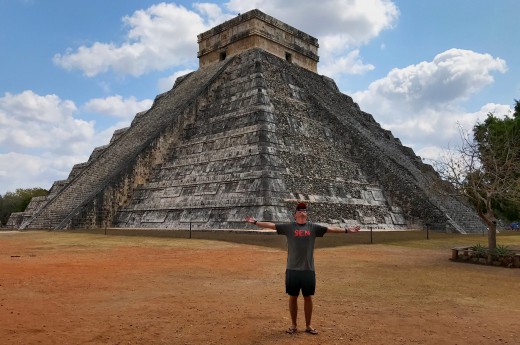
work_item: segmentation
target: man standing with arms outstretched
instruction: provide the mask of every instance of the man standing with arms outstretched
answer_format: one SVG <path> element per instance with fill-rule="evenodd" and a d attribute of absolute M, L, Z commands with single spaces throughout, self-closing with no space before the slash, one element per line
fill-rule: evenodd
<path fill-rule="evenodd" d="M 293 335 L 297 330 L 297 315 L 298 307 L 297 300 L 301 289 L 304 300 L 304 310 L 306 325 L 305 332 L 315 335 L 319 333 L 311 324 L 313 307 L 312 296 L 314 295 L 316 283 L 313 252 L 314 254 L 315 237 L 322 237 L 326 232 L 335 233 L 344 233 L 359 232 L 360 226 L 343 228 L 335 227 L 327 227 L 312 223 L 307 223 L 307 205 L 304 203 L 299 203 L 294 214 L 295 222 L 283 224 L 277 224 L 269 222 L 258 221 L 254 218 L 249 216 L 244 219 L 249 223 L 254 224 L 260 227 L 276 230 L 278 234 L 287 236 L 288 252 L 286 274 L 286 292 L 289 296 L 289 308 L 292 324 L 286 332 Z"/>

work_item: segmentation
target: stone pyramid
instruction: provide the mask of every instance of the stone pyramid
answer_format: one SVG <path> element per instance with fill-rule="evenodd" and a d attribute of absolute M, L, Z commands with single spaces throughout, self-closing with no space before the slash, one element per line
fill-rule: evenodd
<path fill-rule="evenodd" d="M 340 92 L 332 79 L 316 73 L 318 43 L 316 39 L 257 10 L 252 10 L 199 35 L 199 70 L 177 79 L 172 90 L 157 96 L 150 110 L 137 114 L 129 127 L 115 132 L 109 144 L 95 149 L 87 162 L 74 166 L 67 180 L 55 182 L 47 197 L 34 198 L 26 211 L 11 217 L 10 226 L 25 229 L 66 229 L 99 227 L 185 229 L 191 224 L 194 229 L 241 229 L 250 227 L 243 221 L 246 215 L 269 221 L 289 221 L 296 202 L 308 202 L 310 219 L 315 222 L 342 225 L 360 224 L 362 228 L 401 229 L 424 227 L 462 232 L 476 232 L 485 229 L 476 214 L 459 199 L 440 194 L 435 187 L 440 181 L 434 170 L 377 123 L 371 115 L 362 111 L 350 97 Z"/>

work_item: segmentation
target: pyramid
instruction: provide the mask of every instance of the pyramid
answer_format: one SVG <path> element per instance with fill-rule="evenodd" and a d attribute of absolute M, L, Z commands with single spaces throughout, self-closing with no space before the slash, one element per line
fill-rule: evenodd
<path fill-rule="evenodd" d="M 199 70 L 178 78 L 170 91 L 157 96 L 150 110 L 137 114 L 129 127 L 116 131 L 109 144 L 95 149 L 87 162 L 75 165 L 67 179 L 55 182 L 47 197 L 34 198 L 25 213 L 12 214 L 9 225 L 22 229 L 65 229 L 111 227 L 149 229 L 238 229 L 251 228 L 243 219 L 248 214 L 258 219 L 277 222 L 291 220 L 295 203 L 308 202 L 310 219 L 318 223 L 342 225 L 359 225 L 363 228 L 398 230 L 423 227 L 464 233 L 484 231 L 485 227 L 473 210 L 462 201 L 439 191 L 437 186 L 442 184 L 435 171 L 374 120 L 373 116 L 361 110 L 351 97 L 341 93 L 333 80 L 317 73 L 317 39 L 254 9 L 199 35 Z"/>

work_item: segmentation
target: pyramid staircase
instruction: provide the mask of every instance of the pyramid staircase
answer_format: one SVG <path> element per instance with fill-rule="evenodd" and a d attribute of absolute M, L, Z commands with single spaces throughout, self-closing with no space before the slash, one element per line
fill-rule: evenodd
<path fill-rule="evenodd" d="M 158 96 L 150 110 L 146 112 L 138 114 L 130 127 L 115 140 L 88 164 L 79 168 L 75 176 L 64 186 L 48 199 L 46 203 L 20 225 L 20 229 L 26 229 L 51 228 L 58 229 L 66 227 L 68 222 L 99 193 L 135 161 L 138 154 L 152 142 L 165 127 L 173 122 L 177 124 L 180 131 L 190 119 L 188 115 L 182 113 L 212 79 L 233 60 L 229 60 L 224 62 L 210 66 L 206 69 L 197 71 L 195 76 L 191 78 L 185 78 L 185 82 L 181 82 L 169 92 Z"/>
<path fill-rule="evenodd" d="M 430 185 L 440 177 L 388 131 L 381 128 L 371 115 L 360 110 L 350 97 L 339 92 L 333 80 L 301 68 L 259 49 L 251 49 L 231 58 L 179 78 L 171 91 L 157 97 L 151 109 L 137 115 L 130 127 L 116 132 L 110 144 L 96 149 L 87 163 L 75 166 L 67 180 L 58 182 L 47 199 L 42 201 L 24 218 L 21 228 L 52 228 L 57 229 L 106 225 L 127 228 L 185 228 L 189 222 L 206 229 L 244 228 L 244 215 L 253 215 L 259 219 L 274 221 L 289 221 L 295 202 L 304 201 L 310 203 L 310 220 L 328 224 L 359 224 L 364 227 L 387 229 L 404 229 L 428 224 L 440 224 L 460 232 L 481 232 L 483 226 L 478 217 L 456 198 L 441 199 Z"/>

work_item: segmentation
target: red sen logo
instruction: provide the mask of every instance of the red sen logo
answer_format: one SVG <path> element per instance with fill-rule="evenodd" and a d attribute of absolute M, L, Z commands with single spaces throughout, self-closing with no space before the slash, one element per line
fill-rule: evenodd
<path fill-rule="evenodd" d="M 297 237 L 305 237 L 310 236 L 310 230 L 294 230 L 294 236 Z"/>

